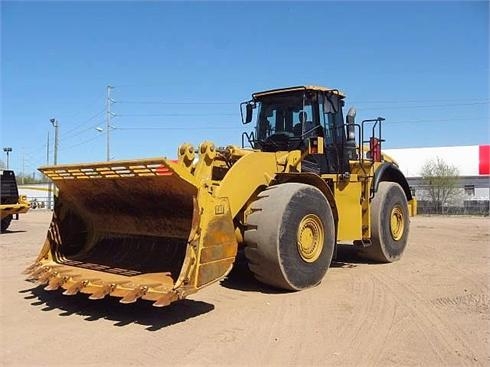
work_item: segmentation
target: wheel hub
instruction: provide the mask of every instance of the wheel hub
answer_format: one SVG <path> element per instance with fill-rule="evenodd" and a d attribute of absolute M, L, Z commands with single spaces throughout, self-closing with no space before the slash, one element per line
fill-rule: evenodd
<path fill-rule="evenodd" d="M 394 206 L 391 212 L 390 219 L 390 229 L 392 238 L 396 241 L 400 240 L 402 238 L 404 230 L 405 225 L 404 220 L 405 220 L 401 206 L 397 205 L 395 206 Z"/>
<path fill-rule="evenodd" d="M 324 230 L 323 225 L 319 217 L 310 213 L 302 219 L 298 227 L 297 238 L 297 245 L 299 254 L 303 260 L 310 263 L 316 261 L 319 257 L 323 249 L 324 239 Z"/>

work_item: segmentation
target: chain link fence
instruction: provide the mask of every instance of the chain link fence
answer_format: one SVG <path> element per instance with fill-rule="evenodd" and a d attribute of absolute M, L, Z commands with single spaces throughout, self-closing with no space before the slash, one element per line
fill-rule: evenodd
<path fill-rule="evenodd" d="M 442 206 L 432 202 L 433 201 L 419 200 L 417 202 L 417 210 L 418 214 L 462 215 L 490 216 L 490 200 L 464 200 L 461 205 L 444 205 Z"/>

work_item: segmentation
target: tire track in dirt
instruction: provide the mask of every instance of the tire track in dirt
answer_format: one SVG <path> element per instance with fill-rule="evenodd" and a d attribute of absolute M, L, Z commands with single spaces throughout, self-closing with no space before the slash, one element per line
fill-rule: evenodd
<path fill-rule="evenodd" d="M 445 261 L 443 265 L 445 270 L 450 269 L 455 273 L 460 275 L 464 279 L 467 284 L 473 284 L 476 288 L 485 290 L 486 292 L 490 292 L 490 278 L 481 272 L 479 271 L 475 271 L 472 267 L 468 267 L 467 264 L 462 266 L 455 264 L 453 264 L 449 261 Z M 423 261 L 422 259 L 432 259 L 434 255 L 438 253 L 438 249 L 430 245 L 426 245 L 423 249 L 419 249 L 419 264 Z M 425 262 L 428 267 L 433 266 L 433 263 L 427 260 Z"/>
<path fill-rule="evenodd" d="M 413 317 L 414 323 L 430 345 L 433 352 L 439 356 L 440 360 L 443 365 L 451 365 L 454 360 L 447 357 L 451 356 L 458 355 L 460 361 L 466 365 L 482 365 L 477 356 L 470 343 L 464 338 L 465 332 L 452 323 L 447 322 L 435 313 L 433 308 L 428 306 L 425 300 L 410 286 L 392 277 L 388 278 L 380 273 L 373 275 L 379 283 L 383 285 L 389 291 L 402 307 L 406 308 Z"/>
<path fill-rule="evenodd" d="M 393 330 L 395 324 L 396 306 L 395 302 L 376 284 L 374 279 L 365 273 L 367 266 L 363 266 L 358 269 L 333 269 L 319 289 L 311 292 L 307 298 L 302 295 L 300 304 L 290 309 L 281 315 L 278 323 L 284 328 L 294 330 L 293 334 L 289 335 L 289 348 L 285 348 L 283 352 L 288 354 L 287 365 L 294 365 L 294 361 L 304 365 L 324 365 L 328 362 L 340 366 L 351 366 L 358 365 L 367 366 L 376 365 L 377 361 L 386 339 Z M 275 366 L 284 364 L 284 358 L 271 360 Z M 309 314 L 304 314 L 307 309 Z M 323 295 L 317 293 L 321 291 Z"/>
<path fill-rule="evenodd" d="M 432 241 L 424 241 L 422 246 L 416 248 L 418 263 L 425 261 L 428 267 L 433 266 L 433 262 L 428 261 L 427 259 L 433 259 L 436 255 L 440 263 L 442 260 L 444 265 L 444 270 L 450 269 L 463 277 L 465 281 L 485 290 L 490 292 L 490 278 L 487 272 L 479 271 L 475 271 L 475 269 L 480 269 L 481 261 L 474 260 L 476 254 L 472 251 L 462 251 L 460 250 L 471 243 L 480 244 L 485 244 L 484 248 L 488 259 L 490 254 L 490 247 L 488 247 L 490 232 L 490 227 L 479 222 L 475 225 L 469 217 L 463 217 L 459 220 L 449 217 L 445 218 L 439 217 L 427 218 L 417 218 L 417 220 L 426 220 L 430 219 L 434 220 L 434 226 L 425 226 L 416 222 L 413 231 L 424 231 L 426 239 L 429 236 L 438 238 L 438 245 L 434 246 Z M 461 238 L 462 233 L 467 233 L 469 224 L 478 235 L 473 236 L 475 241 L 467 240 L 465 244 L 457 240 Z M 441 231 L 440 227 L 447 228 L 447 222 L 453 222 L 449 231 Z M 454 254 L 455 250 L 462 253 L 460 259 Z M 467 266 L 472 262 L 476 266 Z M 441 248 L 441 243 L 446 244 Z M 471 249 L 475 250 L 474 245 Z"/>
<path fill-rule="evenodd" d="M 488 295 L 484 294 L 476 294 L 470 293 L 462 296 L 450 297 L 441 297 L 431 300 L 431 303 L 436 306 L 444 307 L 451 306 L 455 306 L 459 307 L 462 306 L 466 308 L 473 309 L 477 312 L 484 313 L 488 313 L 490 302 Z"/>
<path fill-rule="evenodd" d="M 178 363 L 183 366 L 210 365 L 244 365 L 236 360 L 235 355 L 242 355 L 248 351 L 247 365 L 254 365 L 271 364 L 266 362 L 275 356 L 269 353 L 273 348 L 275 330 L 280 329 L 283 321 L 287 319 L 285 307 L 271 307 L 271 302 L 265 299 L 266 295 L 252 292 L 241 292 L 216 286 L 210 296 L 202 298 L 216 306 L 216 311 L 222 315 L 211 315 L 205 320 L 201 320 L 201 326 L 207 330 L 197 341 Z M 256 303 L 251 303 L 251 297 Z M 227 315 L 225 321 L 221 318 Z"/>
<path fill-rule="evenodd" d="M 338 335 L 338 339 L 346 342 L 345 346 L 341 354 L 344 359 L 340 364 L 357 365 L 362 361 L 364 365 L 369 365 L 373 363 L 373 352 L 361 355 L 350 353 L 353 350 L 359 350 L 360 346 L 367 340 L 374 343 L 383 338 L 384 329 L 378 329 L 378 325 L 383 323 L 384 316 L 388 313 L 390 305 L 384 302 L 383 294 L 379 293 L 378 289 L 370 277 L 363 276 L 355 277 L 355 281 L 353 288 L 353 297 L 356 301 L 353 308 L 350 319 L 346 322 L 346 326 Z M 377 330 L 377 333 L 373 333 L 372 330 Z"/>

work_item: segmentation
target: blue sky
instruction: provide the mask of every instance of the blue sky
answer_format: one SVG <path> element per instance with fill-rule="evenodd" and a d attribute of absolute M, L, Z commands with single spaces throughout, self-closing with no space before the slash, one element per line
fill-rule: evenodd
<path fill-rule="evenodd" d="M 111 132 L 111 158 L 118 159 L 164 156 L 174 157 L 178 145 L 184 141 L 197 145 L 205 139 L 216 141 L 216 145 L 241 144 L 241 132 L 252 128 L 240 124 L 239 103 L 250 98 L 251 92 L 292 85 L 313 84 L 339 88 L 347 94 L 346 107 L 357 106 L 358 120 L 382 116 L 387 118 L 383 129 L 386 148 L 429 146 L 489 144 L 489 2 L 113 2 L 23 2 L 1 1 L 1 147 L 13 147 L 9 167 L 29 173 L 46 163 L 46 143 L 48 130 L 53 143 L 53 129 L 48 119 L 56 117 L 60 125 L 58 163 L 69 163 L 106 160 L 105 135 L 94 128 L 104 126 L 106 85 L 113 84 L 113 128 Z"/>

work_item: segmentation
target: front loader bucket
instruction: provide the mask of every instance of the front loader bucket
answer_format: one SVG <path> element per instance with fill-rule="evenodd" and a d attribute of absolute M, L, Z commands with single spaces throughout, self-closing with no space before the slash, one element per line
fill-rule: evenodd
<path fill-rule="evenodd" d="M 31 279 L 47 284 L 46 290 L 64 288 L 64 294 L 89 293 L 91 299 L 99 299 L 109 295 L 120 297 L 122 303 L 131 303 L 140 298 L 155 301 L 154 306 L 164 306 L 196 290 L 192 283 L 193 276 L 198 279 L 200 262 L 198 234 L 201 230 L 198 187 L 193 176 L 177 163 L 160 158 L 149 160 L 125 161 L 79 165 L 48 167 L 39 169 L 47 176 L 53 180 L 59 192 L 55 204 L 53 218 L 42 250 L 35 264 L 27 269 Z M 226 228 L 226 241 L 236 246 L 231 218 L 223 217 L 222 222 Z M 228 257 L 235 256 L 229 250 Z"/>

